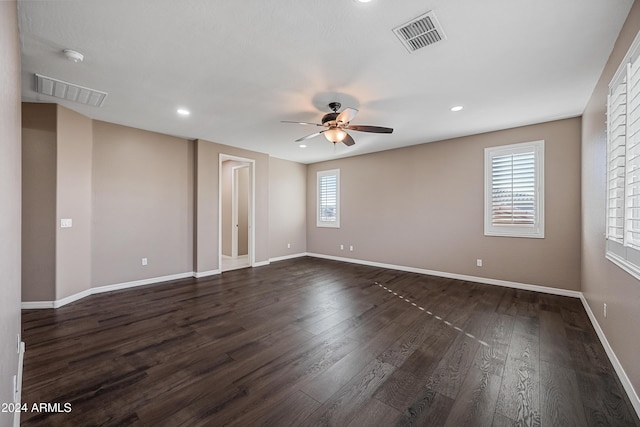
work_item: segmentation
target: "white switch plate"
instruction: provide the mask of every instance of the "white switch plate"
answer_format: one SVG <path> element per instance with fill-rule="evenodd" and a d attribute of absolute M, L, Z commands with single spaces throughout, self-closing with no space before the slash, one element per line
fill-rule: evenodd
<path fill-rule="evenodd" d="M 482 267 L 483 263 L 482 259 L 477 259 L 477 267 Z"/>
<path fill-rule="evenodd" d="M 141 263 L 144 267 L 145 266 L 148 264 L 148 259 L 146 258 L 142 258 Z"/>
<path fill-rule="evenodd" d="M 72 219 L 62 219 L 61 218 L 60 223 L 61 228 L 71 228 L 72 226 Z"/>

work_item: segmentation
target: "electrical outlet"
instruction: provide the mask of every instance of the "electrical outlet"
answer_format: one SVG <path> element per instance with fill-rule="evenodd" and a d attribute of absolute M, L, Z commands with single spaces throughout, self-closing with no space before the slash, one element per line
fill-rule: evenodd
<path fill-rule="evenodd" d="M 288 243 L 287 246 L 288 249 L 292 248 L 291 247 L 291 243 Z"/>
<path fill-rule="evenodd" d="M 349 249 L 352 253 L 354 250 L 354 246 L 352 245 L 350 245 Z"/>
<path fill-rule="evenodd" d="M 477 259 L 476 265 L 478 266 L 476 267 L 481 267 L 483 266 L 483 262 L 482 259 Z"/>
<path fill-rule="evenodd" d="M 607 305 L 608 304 L 604 303 L 603 310 L 604 314 L 604 318 L 607 318 Z"/>
<path fill-rule="evenodd" d="M 148 259 L 146 258 L 142 258 L 141 263 L 144 267 L 145 266 L 148 264 Z"/>
<path fill-rule="evenodd" d="M 344 246 L 342 243 L 340 246 L 340 250 L 344 250 Z"/>

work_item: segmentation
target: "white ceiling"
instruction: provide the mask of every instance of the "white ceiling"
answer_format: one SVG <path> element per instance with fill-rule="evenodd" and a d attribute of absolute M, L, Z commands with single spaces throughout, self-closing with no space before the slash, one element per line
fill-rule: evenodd
<path fill-rule="evenodd" d="M 632 4 L 633 0 L 374 0 L 365 5 L 352 0 L 216 0 L 20 0 L 19 5 L 24 101 L 55 102 L 59 100 L 35 93 L 34 72 L 109 93 L 101 109 L 62 101 L 60 103 L 91 118 L 193 139 L 199 138 L 270 154 L 275 157 L 307 163 L 581 115 Z M 319 122 L 332 100 L 361 111 L 351 123 L 394 127 L 393 135 L 352 132 L 356 146 L 333 145 L 320 136 L 307 141 L 308 148 L 301 149 L 293 140 L 316 131 L 316 127 L 279 123 L 283 120 Z M 437 16 L 448 39 L 409 54 L 391 30 L 432 9 Z M 61 51 L 69 47 L 86 55 L 83 63 L 67 61 Z M 178 107 L 188 108 L 192 115 L 182 118 L 175 113 Z M 448 109 L 461 104 L 465 109 L 455 114 Z"/>

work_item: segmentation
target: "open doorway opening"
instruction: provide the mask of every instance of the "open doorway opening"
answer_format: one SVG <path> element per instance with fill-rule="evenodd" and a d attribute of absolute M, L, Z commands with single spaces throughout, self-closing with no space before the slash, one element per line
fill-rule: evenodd
<path fill-rule="evenodd" d="M 220 260 L 221 272 L 253 266 L 254 259 L 253 240 L 254 218 L 253 210 L 254 202 L 254 160 L 246 159 L 233 156 L 220 155 L 220 233 Z"/>

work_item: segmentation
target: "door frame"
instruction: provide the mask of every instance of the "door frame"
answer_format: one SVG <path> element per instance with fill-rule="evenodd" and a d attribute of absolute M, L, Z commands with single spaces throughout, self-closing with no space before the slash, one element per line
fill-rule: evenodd
<path fill-rule="evenodd" d="M 221 153 L 219 154 L 218 177 L 218 266 L 222 272 L 222 207 L 223 200 L 222 193 L 222 180 L 223 162 L 228 160 L 248 163 L 245 167 L 249 167 L 249 204 L 248 209 L 249 213 L 248 224 L 248 258 L 250 267 L 254 267 L 255 261 L 255 160 Z M 237 256 L 237 232 L 236 235 L 236 253 Z M 232 187 L 234 178 L 232 175 Z M 233 246 L 233 236 L 232 238 L 232 248 Z M 236 190 L 232 188 L 232 192 Z"/>

